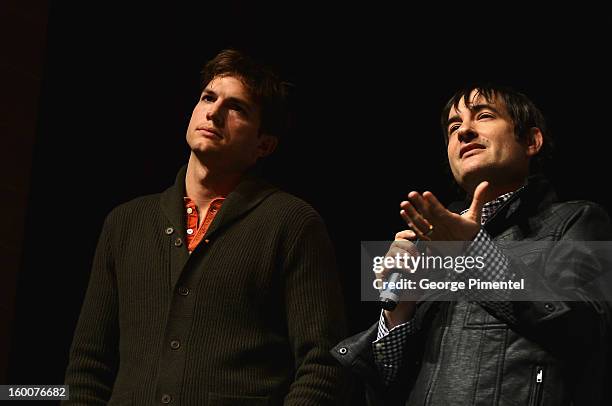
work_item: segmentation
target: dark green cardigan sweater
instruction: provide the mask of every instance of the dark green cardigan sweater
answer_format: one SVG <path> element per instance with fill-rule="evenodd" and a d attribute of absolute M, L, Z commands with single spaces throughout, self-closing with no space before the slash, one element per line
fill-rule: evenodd
<path fill-rule="evenodd" d="M 65 383 L 70 385 L 70 404 L 121 404 L 242 405 L 337 405 L 345 388 L 343 373 L 328 352 L 345 335 L 345 319 L 332 246 L 321 218 L 308 204 L 252 177 L 247 177 L 227 198 L 200 245 L 189 255 L 185 242 L 184 183 L 186 167 L 177 176 L 176 184 L 161 194 L 141 197 L 115 208 L 107 217 L 99 241 L 88 288 L 72 345 Z"/>

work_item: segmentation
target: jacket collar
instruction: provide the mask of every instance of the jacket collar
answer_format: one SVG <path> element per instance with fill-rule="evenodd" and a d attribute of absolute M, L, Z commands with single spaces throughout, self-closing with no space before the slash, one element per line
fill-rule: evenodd
<path fill-rule="evenodd" d="M 484 227 L 490 234 L 495 235 L 504 230 L 511 219 L 516 216 L 526 217 L 530 217 L 546 208 L 558 200 L 557 196 L 550 182 L 542 174 L 536 174 L 528 177 L 525 187 L 513 194 L 507 201 L 502 204 L 486 223 Z M 459 212 L 469 207 L 471 201 L 465 200 L 461 202 L 455 202 L 448 206 L 450 211 Z"/>
<path fill-rule="evenodd" d="M 267 197 L 279 189 L 258 178 L 253 173 L 247 173 L 243 179 L 235 189 L 228 195 L 221 208 L 209 228 L 204 238 L 208 238 L 224 227 L 254 208 Z M 187 165 L 184 165 L 177 174 L 175 184 L 162 193 L 160 199 L 161 207 L 162 211 L 175 228 L 184 236 L 185 230 L 184 198 L 186 194 L 185 181 Z"/>

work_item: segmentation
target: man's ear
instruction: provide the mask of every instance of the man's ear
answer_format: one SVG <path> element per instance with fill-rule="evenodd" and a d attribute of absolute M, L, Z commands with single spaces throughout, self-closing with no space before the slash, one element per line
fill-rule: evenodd
<path fill-rule="evenodd" d="M 526 144 L 527 150 L 526 150 L 528 157 L 532 157 L 538 154 L 541 149 L 543 145 L 543 135 L 540 129 L 536 127 L 530 129 L 528 136 L 526 140 L 527 146 Z"/>
<path fill-rule="evenodd" d="M 273 153 L 276 148 L 278 144 L 278 138 L 274 136 L 263 133 L 260 137 L 258 148 L 258 158 L 266 157 Z"/>

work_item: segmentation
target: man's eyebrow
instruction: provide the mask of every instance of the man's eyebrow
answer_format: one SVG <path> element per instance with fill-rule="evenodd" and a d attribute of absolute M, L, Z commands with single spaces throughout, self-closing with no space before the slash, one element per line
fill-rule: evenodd
<path fill-rule="evenodd" d="M 249 112 L 253 110 L 253 108 L 252 104 L 249 100 L 237 97 L 232 96 L 225 99 L 226 102 L 238 104 L 248 110 Z M 204 89 L 202 93 L 203 94 L 211 95 L 215 96 L 218 96 L 217 93 L 210 89 Z"/>
<path fill-rule="evenodd" d="M 501 114 L 500 112 L 494 105 L 486 103 L 481 103 L 483 104 L 478 104 L 470 106 L 469 110 L 472 112 L 478 112 L 484 110 L 491 110 L 498 115 Z"/>
<path fill-rule="evenodd" d="M 448 119 L 446 123 L 446 127 L 447 127 L 453 123 L 460 122 L 462 122 L 462 120 L 459 115 L 456 114 L 454 115 Z"/>
<path fill-rule="evenodd" d="M 251 102 L 245 99 L 240 98 L 236 97 L 229 97 L 225 99 L 225 100 L 230 103 L 235 103 L 247 109 L 248 111 L 252 111 L 253 107 Z"/>
<path fill-rule="evenodd" d="M 480 104 L 472 105 L 469 107 L 469 111 L 473 113 L 476 113 L 483 110 L 491 110 L 495 113 L 499 115 L 501 114 L 498 109 L 497 109 L 491 104 L 484 103 Z M 462 122 L 462 120 L 459 115 L 455 114 L 448 119 L 446 125 L 447 127 L 453 123 L 458 122 Z"/>

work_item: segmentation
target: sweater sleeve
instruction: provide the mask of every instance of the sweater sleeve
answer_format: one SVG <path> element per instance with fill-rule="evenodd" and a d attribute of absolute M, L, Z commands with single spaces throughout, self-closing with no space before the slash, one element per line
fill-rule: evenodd
<path fill-rule="evenodd" d="M 340 284 L 336 270 L 333 248 L 324 225 L 319 216 L 312 212 L 305 220 L 292 245 L 284 262 L 286 314 L 289 338 L 295 361 L 295 373 L 294 380 L 285 399 L 285 405 L 339 405 L 343 404 L 347 389 L 347 378 L 339 363 L 330 355 L 330 348 L 346 336 L 345 316 Z"/>
<path fill-rule="evenodd" d="M 110 214 L 106 220 L 97 246 L 89 282 L 84 301 L 76 328 L 71 348 L 65 379 L 70 391 L 70 400 L 62 403 L 66 405 L 105 405 L 110 398 L 118 365 L 118 317 L 117 290 L 113 267 L 113 260 L 110 247 Z"/>

